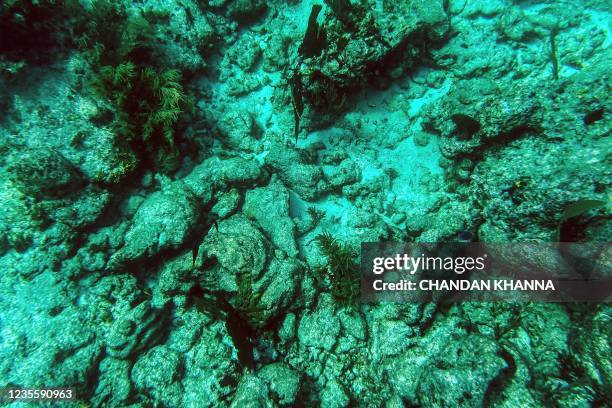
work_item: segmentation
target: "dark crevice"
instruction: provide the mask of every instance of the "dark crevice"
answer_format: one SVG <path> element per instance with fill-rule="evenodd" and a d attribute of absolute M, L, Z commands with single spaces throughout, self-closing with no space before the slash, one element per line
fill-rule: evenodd
<path fill-rule="evenodd" d="M 584 119 L 584 123 L 587 127 L 593 124 L 598 121 L 602 120 L 604 115 L 604 110 L 605 109 L 601 108 L 590 112 L 585 115 Z"/>

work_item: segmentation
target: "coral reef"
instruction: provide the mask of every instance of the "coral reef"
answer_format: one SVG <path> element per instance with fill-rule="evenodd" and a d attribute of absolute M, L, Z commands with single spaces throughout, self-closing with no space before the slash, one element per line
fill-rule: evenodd
<path fill-rule="evenodd" d="M 359 247 L 363 242 L 610 242 L 610 224 L 611 7 L 609 1 L 391 0 L 6 0 L 0 3 L 0 378 L 0 387 L 74 387 L 77 405 L 96 407 L 189 407 L 298 406 L 349 407 L 611 406 L 610 304 L 522 302 L 447 302 L 435 296 L 422 302 L 360 302 Z M 557 260 L 534 252 L 526 262 L 546 269 Z"/>
<path fill-rule="evenodd" d="M 359 295 L 358 274 L 358 268 L 355 260 L 357 253 L 349 246 L 345 244 L 337 242 L 329 233 L 322 233 L 315 238 L 320 251 L 327 260 L 327 264 L 320 269 L 317 273 L 324 276 L 319 278 L 324 281 L 326 273 L 331 284 L 331 293 L 341 304 L 352 305 L 356 302 Z"/>

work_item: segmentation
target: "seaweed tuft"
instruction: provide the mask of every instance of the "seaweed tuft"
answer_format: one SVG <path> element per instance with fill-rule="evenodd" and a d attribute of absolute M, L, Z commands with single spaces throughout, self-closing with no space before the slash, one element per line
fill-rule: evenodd
<path fill-rule="evenodd" d="M 144 151 L 145 155 L 154 162 L 158 161 L 160 155 L 176 154 L 174 128 L 183 110 L 185 96 L 181 82 L 181 73 L 177 70 L 171 69 L 159 71 L 149 66 L 139 67 L 129 61 L 115 66 L 105 66 L 100 69 L 98 77 L 94 80 L 93 86 L 96 92 L 109 100 L 115 111 L 115 117 L 111 126 L 115 133 L 130 143 L 137 150 Z"/>
<path fill-rule="evenodd" d="M 253 287 L 251 274 L 249 272 L 239 274 L 236 279 L 238 288 L 235 308 L 241 318 L 253 329 L 262 327 L 265 323 L 265 310 L 260 302 L 262 293 L 254 290 Z"/>
<path fill-rule="evenodd" d="M 326 259 L 328 263 L 319 270 L 321 281 L 326 275 L 328 277 L 331 285 L 331 292 L 335 299 L 343 306 L 356 307 L 358 298 L 360 293 L 358 269 L 355 259 L 358 255 L 356 251 L 349 245 L 338 241 L 327 231 L 316 236 L 315 240 L 320 251 Z"/>
<path fill-rule="evenodd" d="M 90 84 L 94 94 L 108 100 L 114 112 L 111 128 L 121 140 L 129 143 L 132 148 L 156 167 L 169 170 L 178 163 L 178 154 L 175 141 L 175 127 L 184 109 L 186 98 L 181 82 L 182 74 L 178 69 L 157 67 L 154 63 L 154 38 L 152 26 L 141 14 L 129 15 L 125 9 L 106 0 L 101 0 L 94 3 L 88 19 L 78 30 L 80 34 L 78 43 L 91 62 L 94 74 Z"/>

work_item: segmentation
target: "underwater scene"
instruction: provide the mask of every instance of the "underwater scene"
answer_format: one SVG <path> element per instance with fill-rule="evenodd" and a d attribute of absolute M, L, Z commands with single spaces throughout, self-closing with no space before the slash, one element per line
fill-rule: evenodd
<path fill-rule="evenodd" d="M 0 0 L 0 405 L 15 407 L 573 407 L 612 407 L 612 306 L 605 302 L 489 301 L 445 301 L 445 295 L 409 301 L 363 301 L 359 256 L 364 243 L 607 243 L 611 240 L 612 126 L 612 3 L 608 0 Z M 534 251 L 529 261 L 556 270 L 557 263 Z"/>

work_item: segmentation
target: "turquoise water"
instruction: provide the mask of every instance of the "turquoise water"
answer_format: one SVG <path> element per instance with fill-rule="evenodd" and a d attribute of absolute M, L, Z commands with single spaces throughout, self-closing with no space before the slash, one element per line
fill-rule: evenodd
<path fill-rule="evenodd" d="M 604 0 L 272 0 L 4 0 L 0 8 L 0 388 L 72 387 L 75 406 L 110 407 L 302 406 L 345 407 L 574 407 L 609 406 L 612 386 L 610 304 L 481 302 L 359 303 L 359 247 L 363 242 L 610 242 L 611 4 Z M 16 406 L 55 405 L 48 400 L 6 402 Z"/>

